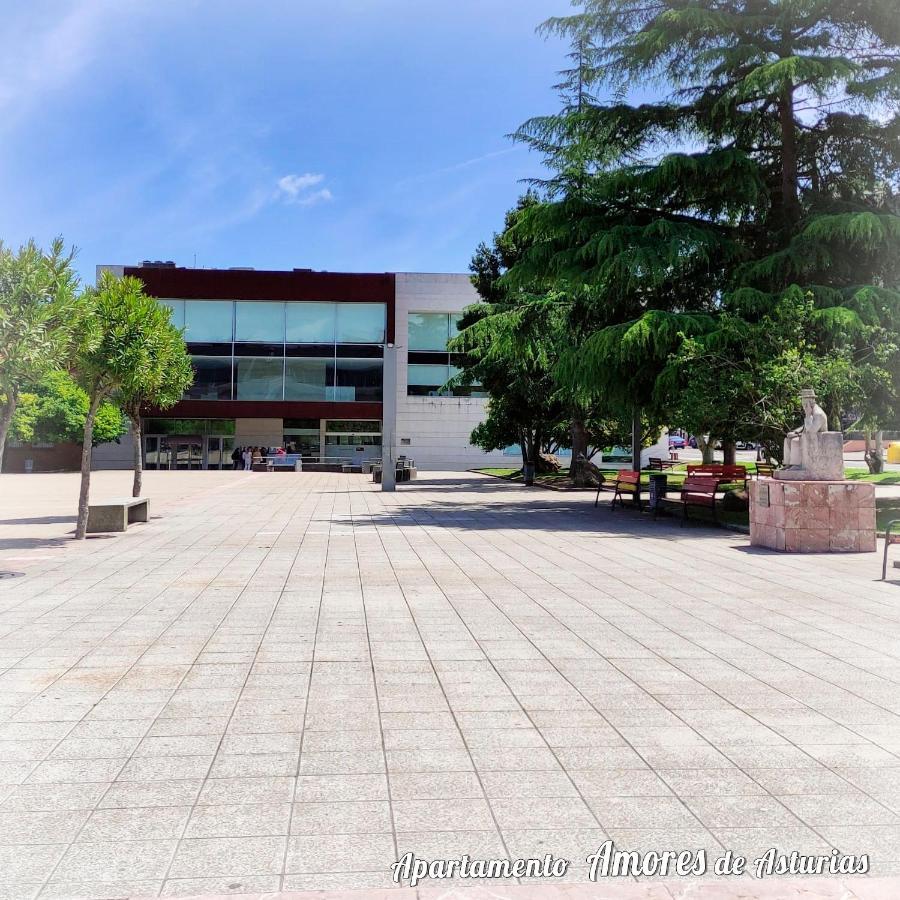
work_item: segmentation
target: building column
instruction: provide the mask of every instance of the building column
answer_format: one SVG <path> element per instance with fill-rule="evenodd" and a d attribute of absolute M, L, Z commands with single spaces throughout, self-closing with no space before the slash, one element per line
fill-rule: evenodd
<path fill-rule="evenodd" d="M 397 347 L 392 343 L 386 345 L 384 353 L 382 399 L 382 490 L 390 492 L 396 489 L 396 447 L 397 391 L 398 387 L 397 358 Z"/>

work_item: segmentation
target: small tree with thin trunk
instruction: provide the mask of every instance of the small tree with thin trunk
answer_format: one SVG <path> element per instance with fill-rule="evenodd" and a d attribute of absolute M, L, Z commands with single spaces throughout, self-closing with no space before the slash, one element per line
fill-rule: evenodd
<path fill-rule="evenodd" d="M 45 253 L 31 240 L 16 252 L 0 244 L 0 471 L 7 435 L 22 391 L 37 382 L 49 372 L 66 366 L 72 335 L 78 328 L 79 306 L 76 296 L 77 278 L 71 267 L 74 251 L 65 252 L 62 239 L 53 241 L 50 253 Z"/>
<path fill-rule="evenodd" d="M 146 364 L 137 375 L 116 392 L 116 400 L 131 422 L 133 445 L 133 467 L 134 473 L 132 495 L 139 498 L 142 488 L 142 435 L 141 414 L 144 407 L 154 407 L 161 410 L 170 408 L 181 399 L 186 389 L 193 383 L 194 372 L 181 331 L 170 323 L 171 310 L 157 305 L 158 312 L 152 323 L 148 323 L 150 334 L 147 350 L 148 356 Z"/>
<path fill-rule="evenodd" d="M 154 357 L 171 328 L 167 315 L 153 299 L 145 295 L 141 281 L 132 277 L 119 278 L 108 272 L 103 272 L 96 287 L 88 288 L 83 295 L 89 313 L 80 334 L 74 360 L 75 377 L 87 393 L 90 403 L 84 429 L 81 465 L 81 485 L 75 537 L 80 540 L 86 537 L 89 502 L 93 425 L 101 403 L 117 394 L 136 395 L 145 372 L 152 369 Z"/>

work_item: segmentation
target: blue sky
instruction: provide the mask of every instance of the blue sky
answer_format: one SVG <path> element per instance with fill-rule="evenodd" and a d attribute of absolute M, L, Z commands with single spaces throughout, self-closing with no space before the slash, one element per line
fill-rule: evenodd
<path fill-rule="evenodd" d="M 14 245 L 32 236 L 44 244 L 58 233 L 79 248 L 78 269 L 91 281 L 96 263 L 133 263 L 143 258 L 170 259 L 186 265 L 273 268 L 307 267 L 351 271 L 465 271 L 476 243 L 489 237 L 523 188 L 519 180 L 540 173 L 540 160 L 504 137 L 525 119 L 558 106 L 552 87 L 567 48 L 534 34 L 539 21 L 570 8 L 565 0 L 267 0 L 68 0 L 1 1 L 4 23 L 0 49 L 0 240 Z"/>

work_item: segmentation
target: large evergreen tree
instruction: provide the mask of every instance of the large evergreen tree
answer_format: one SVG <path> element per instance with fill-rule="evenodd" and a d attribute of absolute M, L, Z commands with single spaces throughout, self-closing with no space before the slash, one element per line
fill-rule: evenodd
<path fill-rule="evenodd" d="M 891 0 L 586 0 L 576 15 L 550 20 L 543 28 L 571 39 L 578 65 L 565 82 L 570 89 L 577 77 L 577 103 L 569 99 L 557 115 L 530 120 L 517 135 L 543 154 L 553 173 L 544 183 L 549 199 L 525 214 L 518 227 L 531 249 L 508 277 L 513 284 L 544 282 L 567 290 L 580 301 L 594 332 L 570 357 L 564 370 L 571 384 L 596 386 L 623 402 L 657 403 L 663 415 L 668 404 L 656 381 L 685 337 L 715 341 L 723 310 L 751 325 L 772 311 L 790 290 L 813 298 L 810 334 L 822 354 L 841 349 L 872 365 L 879 337 L 898 329 L 900 220 L 897 215 L 898 131 L 897 103 L 900 96 L 900 19 Z M 659 85 L 662 99 L 638 104 L 627 100 L 637 85 Z M 611 91 L 612 102 L 594 100 L 602 88 Z"/>

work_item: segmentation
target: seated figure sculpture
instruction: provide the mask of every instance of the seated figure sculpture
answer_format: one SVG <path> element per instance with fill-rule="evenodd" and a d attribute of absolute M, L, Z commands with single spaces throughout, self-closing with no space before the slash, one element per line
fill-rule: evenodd
<path fill-rule="evenodd" d="M 784 467 L 774 473 L 775 479 L 783 480 L 840 481 L 844 479 L 843 458 L 843 436 L 841 432 L 827 432 L 827 416 L 816 400 L 815 391 L 805 388 L 800 395 L 805 416 L 803 425 L 787 434 L 784 444 Z"/>

